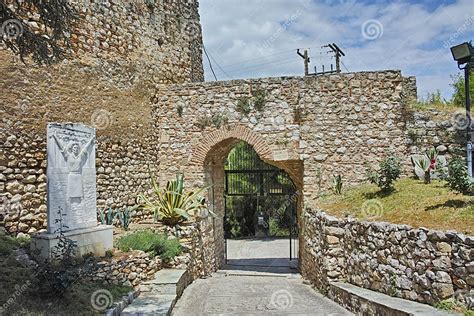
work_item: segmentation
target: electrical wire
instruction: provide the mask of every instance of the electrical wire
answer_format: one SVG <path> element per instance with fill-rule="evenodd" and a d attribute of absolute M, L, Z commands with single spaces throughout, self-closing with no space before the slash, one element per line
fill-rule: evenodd
<path fill-rule="evenodd" d="M 218 81 L 217 77 L 212 66 L 212 64 L 206 49 L 204 45 L 203 46 L 203 50 L 206 56 L 209 63 L 210 69 L 213 74 L 213 75 L 215 79 L 215 81 Z"/>
<path fill-rule="evenodd" d="M 225 71 L 219 64 L 215 59 L 213 56 L 210 51 L 208 52 L 210 57 L 221 71 L 229 78 L 231 79 L 235 79 Z"/>

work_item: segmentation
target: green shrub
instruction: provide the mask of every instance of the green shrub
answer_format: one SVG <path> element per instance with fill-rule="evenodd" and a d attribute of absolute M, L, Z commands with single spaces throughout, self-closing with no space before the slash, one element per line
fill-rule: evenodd
<path fill-rule="evenodd" d="M 384 192 L 389 192 L 393 190 L 393 182 L 397 180 L 400 176 L 401 172 L 401 165 L 400 161 L 396 156 L 390 156 L 380 162 L 378 170 L 373 170 L 369 165 L 367 168 L 367 175 L 368 179 L 371 183 L 375 184 Z"/>
<path fill-rule="evenodd" d="M 123 252 L 127 252 L 131 250 L 140 250 L 149 253 L 154 256 L 159 255 L 163 261 L 168 261 L 181 253 L 182 249 L 178 239 L 168 239 L 165 235 L 157 234 L 149 230 L 145 231 L 138 231 L 120 238 L 117 243 L 117 247 Z"/>
<path fill-rule="evenodd" d="M 279 237 L 285 237 L 289 236 L 289 229 L 281 226 L 278 220 L 279 219 L 271 218 L 269 220 L 269 234 L 270 236 Z"/>
<path fill-rule="evenodd" d="M 461 192 L 459 193 L 467 194 L 472 192 L 472 185 L 469 177 L 467 171 L 467 167 L 464 161 L 458 157 L 454 157 L 448 161 L 448 171 L 444 178 L 447 182 L 449 187 L 454 191 Z"/>

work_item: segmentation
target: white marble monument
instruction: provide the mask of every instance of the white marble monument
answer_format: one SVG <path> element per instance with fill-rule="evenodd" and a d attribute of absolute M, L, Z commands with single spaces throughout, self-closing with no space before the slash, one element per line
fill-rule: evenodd
<path fill-rule="evenodd" d="M 92 252 L 96 255 L 104 255 L 106 251 L 112 248 L 113 226 L 97 225 L 95 151 L 95 129 L 76 123 L 49 123 L 47 129 L 47 172 L 48 182 L 47 186 L 48 214 L 48 233 L 41 233 L 33 236 L 33 247 L 40 251 L 40 257 L 50 257 L 52 248 L 58 244 L 58 236 L 61 232 L 69 239 L 76 241 L 78 247 L 79 255 Z"/>

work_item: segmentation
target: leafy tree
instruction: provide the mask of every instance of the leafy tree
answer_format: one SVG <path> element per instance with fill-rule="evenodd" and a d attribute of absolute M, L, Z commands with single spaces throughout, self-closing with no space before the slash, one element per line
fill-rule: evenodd
<path fill-rule="evenodd" d="M 26 57 L 31 56 L 36 63 L 41 64 L 50 64 L 61 60 L 64 56 L 65 49 L 69 48 L 69 38 L 74 22 L 77 18 L 78 14 L 75 8 L 73 8 L 67 0 L 54 0 L 50 1 L 36 0 L 26 0 L 20 1 L 4 0 L 0 0 L 0 41 L 15 54 L 19 56 L 24 63 Z M 33 12 L 37 17 L 37 21 L 32 21 L 29 17 Z"/>
<path fill-rule="evenodd" d="M 451 85 L 454 89 L 454 93 L 451 101 L 454 105 L 459 106 L 464 106 L 465 104 L 465 84 L 464 75 L 459 74 L 455 76 L 452 76 L 453 82 Z M 471 68 L 469 79 L 470 79 L 469 86 L 471 98 L 471 101 L 474 95 L 474 73 Z"/>

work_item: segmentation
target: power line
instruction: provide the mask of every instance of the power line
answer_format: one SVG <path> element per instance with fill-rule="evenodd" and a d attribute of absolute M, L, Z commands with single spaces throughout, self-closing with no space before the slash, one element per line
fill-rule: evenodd
<path fill-rule="evenodd" d="M 233 77 L 226 72 L 219 64 L 215 59 L 211 53 L 210 51 L 209 54 L 211 58 L 217 66 L 228 78 L 233 79 Z"/>
<path fill-rule="evenodd" d="M 344 63 L 341 61 L 341 63 L 347 72 L 350 72 Z"/>
<path fill-rule="evenodd" d="M 204 45 L 203 44 L 203 49 L 209 63 L 209 65 L 215 79 L 215 81 L 218 81 L 217 77 L 213 69 L 211 61 Z"/>
<path fill-rule="evenodd" d="M 224 67 L 229 67 L 234 65 L 238 65 L 246 62 L 255 60 L 264 59 L 271 56 L 280 55 L 286 53 L 295 51 L 295 49 L 291 49 L 291 50 L 282 51 L 267 55 L 250 59 L 244 60 L 239 61 L 231 64 L 224 65 Z"/>

